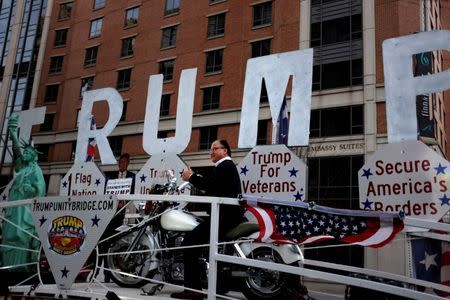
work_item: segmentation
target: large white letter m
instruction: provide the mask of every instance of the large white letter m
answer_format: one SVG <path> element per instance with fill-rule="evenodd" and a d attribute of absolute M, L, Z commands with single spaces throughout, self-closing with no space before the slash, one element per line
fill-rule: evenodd
<path fill-rule="evenodd" d="M 311 99 L 312 75 L 313 49 L 306 49 L 259 57 L 248 60 L 247 65 L 243 97 L 238 147 L 243 148 L 253 148 L 256 144 L 257 136 L 260 96 L 263 78 L 265 81 L 273 124 L 277 122 L 288 83 L 291 75 L 292 77 L 292 86 L 288 141 L 288 146 L 302 146 L 308 144 L 310 119 Z"/>

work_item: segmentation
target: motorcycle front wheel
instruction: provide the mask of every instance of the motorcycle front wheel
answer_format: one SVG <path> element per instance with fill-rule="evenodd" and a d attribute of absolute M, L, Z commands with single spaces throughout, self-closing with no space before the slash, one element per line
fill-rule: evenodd
<path fill-rule="evenodd" d="M 242 279 L 241 292 L 249 299 L 280 299 L 293 295 L 300 285 L 300 276 L 268 269 L 249 267 L 246 270 L 247 276 Z M 268 247 L 263 247 L 256 249 L 249 254 L 248 258 L 270 262 L 279 263 L 283 263 L 281 256 L 274 250 Z"/>
<path fill-rule="evenodd" d="M 145 278 L 152 278 L 155 274 L 157 270 L 150 270 L 149 267 L 151 260 L 153 245 L 148 236 L 144 235 L 140 239 L 138 243 L 131 253 L 127 252 L 133 237 L 131 236 L 126 236 L 115 242 L 108 250 L 105 259 L 105 264 L 107 268 L 111 269 L 110 276 L 113 282 L 122 287 L 129 287 L 136 288 L 143 286 L 150 282 Z"/>

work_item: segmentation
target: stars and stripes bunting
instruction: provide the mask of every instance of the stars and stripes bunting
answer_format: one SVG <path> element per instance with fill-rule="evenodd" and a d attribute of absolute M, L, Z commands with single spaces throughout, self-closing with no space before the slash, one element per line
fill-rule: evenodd
<path fill-rule="evenodd" d="M 240 203 L 257 218 L 260 229 L 257 241 L 282 243 L 291 242 L 305 244 L 331 239 L 335 239 L 348 243 L 371 247 L 382 247 L 391 241 L 397 233 L 403 229 L 403 222 L 398 214 L 372 211 L 337 209 L 304 202 L 291 202 L 245 195 Z"/>

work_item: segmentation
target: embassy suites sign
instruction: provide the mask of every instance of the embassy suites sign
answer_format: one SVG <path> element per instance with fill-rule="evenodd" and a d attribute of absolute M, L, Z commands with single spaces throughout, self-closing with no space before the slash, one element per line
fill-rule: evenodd
<path fill-rule="evenodd" d="M 360 141 L 346 141 L 344 142 L 327 142 L 311 143 L 308 149 L 308 156 L 310 157 L 331 156 L 348 154 L 352 155 L 359 154 L 364 154 L 364 143 Z"/>

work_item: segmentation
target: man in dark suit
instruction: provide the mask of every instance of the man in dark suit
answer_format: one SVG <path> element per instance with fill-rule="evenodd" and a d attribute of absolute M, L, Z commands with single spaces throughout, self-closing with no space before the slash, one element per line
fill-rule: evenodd
<path fill-rule="evenodd" d="M 118 164 L 119 168 L 118 172 L 112 172 L 108 178 L 109 179 L 117 179 L 132 178 L 132 182 L 131 193 L 133 193 L 134 189 L 135 173 L 132 172 L 128 170 L 128 168 L 130 161 L 130 155 L 127 153 L 123 153 L 119 158 Z"/>
<path fill-rule="evenodd" d="M 127 153 L 123 153 L 119 158 L 118 165 L 120 169 L 116 172 L 112 172 L 107 176 L 107 180 L 132 178 L 131 188 L 130 190 L 130 194 L 134 194 L 135 178 L 135 173 L 128 170 L 128 168 L 130 161 L 130 155 Z M 125 215 L 125 210 L 123 210 L 111 220 L 110 225 L 107 229 L 114 231 L 117 227 L 123 224 L 124 219 Z M 122 199 L 118 204 L 118 209 L 122 208 L 126 204 Z"/>
<path fill-rule="evenodd" d="M 134 194 L 135 178 L 135 173 L 128 170 L 128 168 L 130 161 L 130 155 L 127 153 L 123 153 L 119 158 L 118 165 L 120 170 L 112 172 L 107 175 L 107 180 L 132 178 L 130 194 Z M 116 228 L 120 227 L 123 223 L 125 218 L 125 208 L 120 213 L 116 214 L 110 222 L 104 232 L 101 240 L 112 235 L 116 233 Z M 106 252 L 109 246 L 109 242 L 105 242 L 100 245 L 100 250 L 102 253 Z M 119 210 L 125 205 L 125 201 L 119 200 L 117 209 Z M 106 282 L 109 282 L 110 275 L 109 272 L 104 272 Z"/>
<path fill-rule="evenodd" d="M 182 179 L 189 182 L 195 187 L 205 191 L 207 196 L 225 197 L 236 198 L 241 194 L 241 185 L 239 175 L 236 167 L 234 163 L 231 159 L 231 150 L 227 140 L 217 140 L 212 143 L 210 151 L 211 160 L 215 165 L 212 175 L 207 178 L 193 172 L 189 166 L 182 174 Z M 199 260 L 202 250 L 198 248 L 185 248 L 183 252 L 184 256 L 184 286 L 194 289 L 201 290 L 201 268 Z M 221 205 L 219 219 L 219 240 L 222 240 L 226 232 L 244 221 L 244 208 L 234 205 Z M 183 246 L 189 246 L 208 243 L 210 235 L 210 219 L 204 222 L 200 223 L 193 231 L 187 234 L 183 242 Z M 186 299 L 199 299 L 203 298 L 204 294 L 186 290 L 185 291 L 171 294 L 171 298 Z"/>

